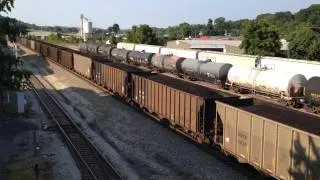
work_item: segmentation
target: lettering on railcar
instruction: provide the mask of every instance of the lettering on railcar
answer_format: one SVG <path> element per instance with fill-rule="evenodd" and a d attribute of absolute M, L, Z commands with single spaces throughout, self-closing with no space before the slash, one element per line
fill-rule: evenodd
<path fill-rule="evenodd" d="M 248 138 L 246 134 L 242 132 L 239 131 L 238 134 L 238 142 L 240 145 L 247 146 L 247 138 Z"/>

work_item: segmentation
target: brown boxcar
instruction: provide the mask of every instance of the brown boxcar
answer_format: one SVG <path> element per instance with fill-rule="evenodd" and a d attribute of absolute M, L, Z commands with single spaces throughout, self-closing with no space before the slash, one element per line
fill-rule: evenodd
<path fill-rule="evenodd" d="M 307 114 L 284 107 L 257 100 L 250 99 L 231 103 L 221 102 L 217 101 L 216 137 L 215 141 L 222 146 L 224 150 L 236 156 L 240 161 L 248 163 L 265 172 L 279 179 L 320 179 L 320 127 L 320 118 L 312 115 Z"/>
<path fill-rule="evenodd" d="M 58 48 L 50 45 L 48 45 L 49 50 L 48 55 L 48 56 L 51 60 L 56 61 L 58 60 Z"/>
<path fill-rule="evenodd" d="M 129 84 L 131 81 L 131 77 L 133 73 L 138 74 L 149 74 L 150 72 L 128 65 L 120 63 L 114 62 L 104 62 L 94 61 L 93 65 L 94 67 L 93 73 L 94 77 L 94 79 L 97 83 L 102 85 L 109 90 L 122 97 L 127 97 L 125 98 L 131 99 L 131 87 L 133 87 Z"/>
<path fill-rule="evenodd" d="M 78 73 L 89 79 L 93 78 L 92 77 L 92 60 L 90 56 L 87 56 L 83 54 L 73 53 L 73 56 L 74 70 Z"/>
<path fill-rule="evenodd" d="M 58 62 L 63 66 L 68 68 L 69 69 L 73 69 L 73 53 L 69 51 L 63 49 L 59 49 L 58 56 Z"/>
<path fill-rule="evenodd" d="M 143 75 L 135 75 L 134 73 L 132 80 L 133 91 L 132 92 L 133 101 L 140 105 L 141 107 L 158 116 L 160 120 L 164 120 L 174 125 L 184 131 L 187 132 L 202 143 L 204 142 L 204 135 L 214 134 L 212 133 L 215 114 L 215 105 L 214 100 L 221 99 L 236 99 L 239 97 L 225 93 L 188 82 L 174 78 L 159 74 Z"/>

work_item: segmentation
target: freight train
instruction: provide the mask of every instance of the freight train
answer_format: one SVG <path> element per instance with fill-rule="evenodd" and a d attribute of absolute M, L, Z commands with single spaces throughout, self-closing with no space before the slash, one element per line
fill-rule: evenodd
<path fill-rule="evenodd" d="M 295 106 L 305 104 L 307 105 L 308 109 L 315 113 L 320 113 L 319 103 L 320 103 L 318 96 L 320 95 L 320 82 L 315 82 L 316 77 L 308 80 L 305 75 L 293 72 L 272 69 L 267 67 L 266 61 L 262 58 L 257 59 L 255 56 L 239 55 L 232 59 L 227 55 L 224 56 L 218 53 L 202 52 L 190 51 L 186 53 L 187 50 L 169 50 L 169 48 L 162 48 L 157 46 L 141 45 L 135 45 L 128 43 L 119 43 L 122 49 L 109 47 L 105 45 L 97 44 L 82 44 L 79 49 L 80 51 L 94 55 L 104 55 L 108 57 L 116 59 L 123 62 L 147 66 L 160 71 L 165 71 L 174 73 L 181 77 L 187 77 L 192 80 L 199 79 L 219 84 L 222 88 L 230 88 L 238 92 L 257 93 L 263 94 L 274 97 L 280 97 L 281 102 L 283 102 L 287 105 L 291 105 Z M 180 57 L 183 55 L 186 57 L 196 57 L 202 60 Z M 141 51 L 129 50 L 126 49 L 134 49 L 138 46 Z M 264 62 L 264 68 L 258 68 L 261 62 Z M 146 51 L 159 52 L 164 54 L 145 52 Z M 217 55 L 214 58 L 209 55 Z M 300 67 L 304 67 L 302 64 Z M 309 66 L 309 64 L 304 66 Z"/>
<path fill-rule="evenodd" d="M 245 99 L 219 90 L 205 87 L 180 79 L 140 69 L 134 66 L 97 56 L 33 40 L 23 38 L 19 41 L 24 46 L 39 53 L 64 67 L 77 73 L 103 87 L 109 91 L 134 105 L 161 122 L 168 124 L 199 143 L 206 144 L 210 147 L 217 147 L 227 154 L 237 158 L 239 162 L 246 163 L 265 173 L 278 179 L 319 179 L 320 175 L 319 169 L 320 159 L 320 142 L 319 117 L 307 114 L 274 104 L 251 98 Z M 99 47 L 100 52 L 112 54 L 112 50 L 108 47 Z"/>

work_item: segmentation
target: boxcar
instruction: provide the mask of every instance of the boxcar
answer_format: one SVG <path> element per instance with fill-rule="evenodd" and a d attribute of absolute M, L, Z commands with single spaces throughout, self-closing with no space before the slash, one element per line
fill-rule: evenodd
<path fill-rule="evenodd" d="M 139 75 L 133 74 L 132 83 L 133 89 L 132 93 L 133 101 L 151 113 L 155 114 L 158 118 L 176 126 L 177 128 L 189 133 L 192 137 L 197 139 L 201 143 L 203 143 L 205 139 L 205 135 L 210 134 L 213 127 L 213 122 L 215 115 L 215 105 L 214 100 L 221 99 L 235 99 L 239 97 L 233 96 L 229 94 L 206 88 L 205 87 L 167 76 L 156 74 Z"/>
<path fill-rule="evenodd" d="M 198 57 L 199 61 L 204 61 L 209 59 L 213 62 L 220 63 L 228 63 L 233 65 L 234 66 L 247 67 L 251 68 L 255 68 L 260 66 L 260 61 L 258 57 L 258 56 L 245 55 L 231 54 L 226 53 L 212 52 L 202 51 L 201 53 L 200 51 Z"/>
<path fill-rule="evenodd" d="M 91 57 L 81 53 L 77 53 L 73 52 L 73 56 L 74 70 L 78 73 L 87 78 L 90 79 L 92 78 L 92 61 Z"/>
<path fill-rule="evenodd" d="M 253 99 L 243 100 L 229 102 L 217 101 L 216 124 L 215 132 L 216 136 L 215 141 L 222 146 L 224 150 L 236 156 L 240 161 L 248 163 L 265 172 L 268 174 L 280 179 L 320 179 L 320 173 L 319 169 L 320 161 L 320 127 L 320 118 L 312 115 L 307 114 L 281 106 Z"/>
<path fill-rule="evenodd" d="M 135 45 L 137 44 L 131 43 L 119 42 L 118 44 L 117 42 L 117 47 L 118 49 L 133 50 L 135 49 Z"/>
<path fill-rule="evenodd" d="M 104 62 L 94 61 L 93 63 L 94 69 L 93 73 L 95 81 L 109 90 L 118 95 L 121 97 L 125 97 L 129 99 L 131 99 L 131 87 L 133 87 L 129 84 L 131 80 L 131 76 L 133 73 L 140 74 L 149 74 L 150 72 L 128 65 L 115 62 Z"/>
<path fill-rule="evenodd" d="M 160 54 L 165 55 L 173 55 L 185 58 L 198 59 L 198 55 L 199 51 L 191 50 L 175 49 L 163 47 L 163 48 L 160 49 Z"/>
<path fill-rule="evenodd" d="M 161 46 L 148 45 L 144 44 L 138 44 L 136 45 L 134 50 L 136 51 L 145 52 L 151 53 L 160 54 L 160 49 L 163 47 Z"/>

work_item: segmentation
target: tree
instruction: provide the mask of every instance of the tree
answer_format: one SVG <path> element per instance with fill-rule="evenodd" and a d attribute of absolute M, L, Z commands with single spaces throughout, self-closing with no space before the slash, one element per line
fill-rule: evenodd
<path fill-rule="evenodd" d="M 0 12 L 10 12 L 11 10 L 14 6 L 14 0 L 0 0 Z"/>
<path fill-rule="evenodd" d="M 223 17 L 218 17 L 220 18 L 216 18 L 214 21 L 214 31 L 213 35 L 224 35 L 225 33 L 226 27 L 225 18 Z"/>
<path fill-rule="evenodd" d="M 132 43 L 147 44 L 157 45 L 159 43 L 158 39 L 153 31 L 153 29 L 147 25 L 145 24 L 138 26 L 133 26 L 131 30 L 127 33 L 127 41 Z"/>
<path fill-rule="evenodd" d="M 213 35 L 214 31 L 213 20 L 212 19 L 208 19 L 208 24 L 207 22 L 206 30 L 205 34 L 211 36 L 209 35 Z"/>
<path fill-rule="evenodd" d="M 179 26 L 179 36 L 178 34 L 179 39 L 187 38 L 188 37 L 192 35 L 192 32 L 190 24 L 186 23 L 181 23 Z"/>
<path fill-rule="evenodd" d="M 112 25 L 114 33 L 118 34 L 117 33 L 120 31 L 120 27 L 116 22 L 114 25 L 113 23 L 113 27 Z"/>
<path fill-rule="evenodd" d="M 263 21 L 251 21 L 245 31 L 244 38 L 240 47 L 244 49 L 246 54 L 258 55 L 265 56 L 275 56 L 279 54 L 280 52 L 281 44 L 279 35 L 276 29 L 267 23 Z"/>
<path fill-rule="evenodd" d="M 24 70 L 20 68 L 22 65 L 22 61 L 14 56 L 6 54 L 2 51 L 0 51 L 0 60 L 1 58 L 0 65 L 0 100 L 1 110 L 4 111 L 4 102 L 5 92 L 14 91 L 18 91 L 23 89 L 26 87 L 30 74 L 29 72 Z M 0 38 L 2 38 L 6 35 L 12 36 L 16 36 L 19 31 L 20 33 L 20 25 L 18 21 L 14 19 L 6 18 L 0 22 L 1 24 Z M 13 6 L 14 0 L 0 0 L 0 11 L 9 12 Z"/>
<path fill-rule="evenodd" d="M 3 101 L 4 103 L 4 95 L 6 95 L 2 92 L 16 91 L 24 90 L 27 85 L 28 80 L 30 77 L 30 73 L 27 71 L 19 68 L 23 65 L 21 60 L 11 55 L 7 55 L 3 53 L 0 53 L 0 60 L 1 58 L 0 65 L 0 94 L 0 100 L 1 108 L 2 112 L 4 110 L 4 106 Z"/>
<path fill-rule="evenodd" d="M 120 30 L 120 26 L 116 23 L 111 26 L 107 28 L 107 30 L 109 33 L 113 33 L 117 34 Z"/>
<path fill-rule="evenodd" d="M 289 57 L 291 58 L 302 59 L 315 60 L 320 61 L 320 32 L 307 26 L 305 27 L 301 26 L 303 27 L 300 27 L 296 28 L 295 32 L 293 32 L 290 38 L 289 49 Z"/>

